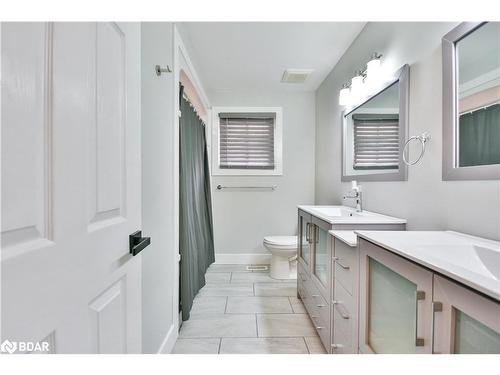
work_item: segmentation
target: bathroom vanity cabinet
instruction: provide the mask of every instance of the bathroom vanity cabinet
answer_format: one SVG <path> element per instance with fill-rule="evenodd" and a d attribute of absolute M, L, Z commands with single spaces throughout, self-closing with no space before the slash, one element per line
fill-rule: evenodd
<path fill-rule="evenodd" d="M 358 305 L 357 301 L 358 279 L 358 260 L 357 249 L 333 238 L 328 232 L 333 229 L 339 229 L 343 230 L 354 229 L 405 230 L 406 221 L 365 211 L 360 214 L 350 207 L 336 206 L 299 206 L 298 215 L 298 261 L 297 290 L 325 348 L 328 352 L 341 353 L 357 353 L 357 317 Z M 335 277 L 339 278 L 339 283 L 335 282 Z"/>
<path fill-rule="evenodd" d="M 358 242 L 360 273 L 359 304 L 359 353 L 500 353 L 500 304 L 498 300 L 470 288 L 446 277 L 435 271 L 364 239 L 360 237 Z"/>
<path fill-rule="evenodd" d="M 313 209 L 309 212 L 299 209 L 298 292 L 327 352 L 335 354 L 380 353 L 436 354 L 441 353 L 500 353 L 500 250 L 500 243 L 453 232 L 406 232 L 403 224 L 398 230 L 385 231 L 379 227 L 374 230 L 350 230 L 315 215 Z"/>

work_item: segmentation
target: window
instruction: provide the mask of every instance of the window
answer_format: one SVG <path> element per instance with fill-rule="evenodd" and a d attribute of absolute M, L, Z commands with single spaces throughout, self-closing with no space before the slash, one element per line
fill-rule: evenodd
<path fill-rule="evenodd" d="M 353 169 L 357 170 L 370 169 L 397 169 L 399 165 L 399 119 L 397 114 L 384 114 L 380 115 L 372 114 L 355 114 L 352 116 L 354 129 L 354 146 Z"/>
<path fill-rule="evenodd" d="M 212 159 L 214 163 L 212 170 L 214 175 L 276 175 L 281 174 L 281 108 L 214 108 L 213 124 L 215 129 L 214 134 L 214 154 Z"/>
<path fill-rule="evenodd" d="M 219 165 L 221 169 L 274 169 L 274 133 L 275 113 L 254 114 L 250 113 L 219 113 Z"/>

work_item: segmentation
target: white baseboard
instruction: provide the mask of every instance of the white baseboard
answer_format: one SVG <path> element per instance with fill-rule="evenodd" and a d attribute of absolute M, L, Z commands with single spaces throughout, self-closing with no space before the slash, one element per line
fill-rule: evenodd
<path fill-rule="evenodd" d="M 176 324 L 172 324 L 170 327 L 168 332 L 158 350 L 157 354 L 167 354 L 171 353 L 177 340 L 178 336 L 178 330 L 175 325 Z"/>
<path fill-rule="evenodd" d="M 271 260 L 271 254 L 241 254 L 215 253 L 215 263 L 218 264 L 270 264 Z"/>

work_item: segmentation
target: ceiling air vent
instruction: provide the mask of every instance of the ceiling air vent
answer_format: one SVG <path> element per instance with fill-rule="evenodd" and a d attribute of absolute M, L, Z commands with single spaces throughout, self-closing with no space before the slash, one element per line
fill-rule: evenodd
<path fill-rule="evenodd" d="M 286 69 L 283 74 L 281 82 L 288 83 L 304 83 L 313 71 L 312 69 Z"/>

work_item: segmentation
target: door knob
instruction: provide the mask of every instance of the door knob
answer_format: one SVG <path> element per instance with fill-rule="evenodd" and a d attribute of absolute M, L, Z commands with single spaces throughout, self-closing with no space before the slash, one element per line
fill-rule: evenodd
<path fill-rule="evenodd" d="M 151 243 L 151 241 L 150 237 L 142 237 L 142 231 L 139 230 L 129 235 L 129 252 L 134 256 L 138 254 L 140 252 Z"/>

